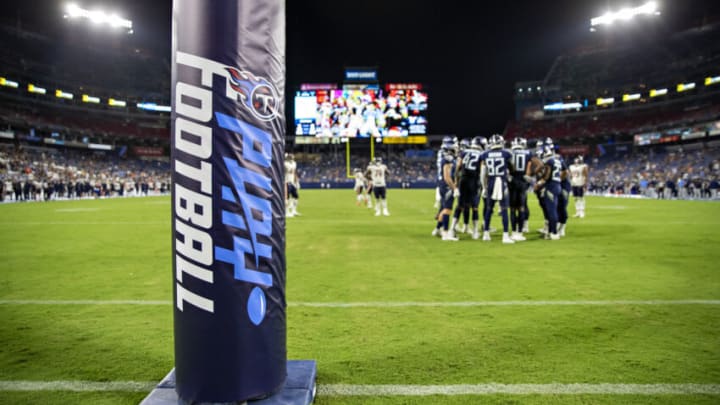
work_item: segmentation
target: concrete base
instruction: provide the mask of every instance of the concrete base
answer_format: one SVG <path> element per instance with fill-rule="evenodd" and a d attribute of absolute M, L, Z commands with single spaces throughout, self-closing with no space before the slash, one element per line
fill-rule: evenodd
<path fill-rule="evenodd" d="M 264 399 L 253 401 L 248 401 L 247 405 L 306 405 L 311 404 L 314 400 L 316 389 L 316 376 L 317 368 L 315 360 L 290 360 L 286 362 L 288 375 L 284 386 L 279 392 L 272 396 Z M 188 405 L 185 402 L 180 400 L 175 390 L 175 375 L 173 369 L 139 405 Z"/>

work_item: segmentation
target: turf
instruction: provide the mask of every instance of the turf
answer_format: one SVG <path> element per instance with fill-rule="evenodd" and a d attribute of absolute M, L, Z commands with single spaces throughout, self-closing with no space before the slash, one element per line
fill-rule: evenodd
<path fill-rule="evenodd" d="M 532 233 L 529 241 L 511 246 L 502 245 L 498 233 L 491 242 L 472 241 L 466 234 L 459 243 L 443 242 L 430 236 L 433 224 L 432 190 L 389 190 L 390 217 L 374 217 L 371 210 L 355 206 L 351 190 L 301 190 L 300 217 L 287 219 L 288 358 L 318 360 L 318 384 L 627 383 L 720 383 L 720 305 L 660 305 L 453 307 L 366 307 L 336 308 L 299 306 L 294 303 L 511 301 L 522 300 L 720 300 L 720 274 L 716 271 L 720 256 L 720 204 L 690 201 L 660 201 L 590 198 L 587 218 L 570 220 L 566 239 L 546 242 Z M 169 198 L 125 199 L 0 205 L 0 300 L 172 300 Z M 159 381 L 173 365 L 171 305 L 49 305 L 0 303 L 0 381 Z M 445 397 L 318 397 L 318 404 L 413 403 L 711 403 L 719 401 L 718 396 L 494 395 Z M 83 403 L 138 404 L 146 392 L 24 392 L 0 391 L 0 403 Z M 541 225 L 536 203 L 531 196 L 531 228 Z M 493 217 L 493 226 L 500 227 L 498 216 Z"/>

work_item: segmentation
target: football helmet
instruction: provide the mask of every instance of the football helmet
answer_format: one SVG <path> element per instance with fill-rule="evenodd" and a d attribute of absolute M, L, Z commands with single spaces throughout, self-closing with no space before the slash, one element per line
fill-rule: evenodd
<path fill-rule="evenodd" d="M 489 142 L 491 150 L 492 149 L 500 149 L 504 147 L 504 139 L 502 135 L 498 134 L 493 134 L 495 135 L 492 135 Z"/>
<path fill-rule="evenodd" d="M 554 154 L 554 149 L 552 144 L 548 145 L 547 143 L 544 147 L 543 154 L 543 158 L 545 159 L 553 157 L 555 153 Z"/>
<path fill-rule="evenodd" d="M 471 148 L 473 148 L 479 150 L 483 150 L 487 149 L 488 145 L 488 141 L 487 138 L 480 136 L 475 136 L 471 141 Z"/>
<path fill-rule="evenodd" d="M 517 137 L 513 139 L 511 143 L 511 149 L 522 149 L 523 147 L 523 143 L 524 139 L 519 137 Z"/>

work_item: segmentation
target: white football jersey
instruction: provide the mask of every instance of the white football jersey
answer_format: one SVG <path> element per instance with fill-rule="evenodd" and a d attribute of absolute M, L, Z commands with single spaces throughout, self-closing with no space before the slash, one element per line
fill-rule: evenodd
<path fill-rule="evenodd" d="M 381 163 L 382 164 L 375 164 L 369 167 L 369 169 L 371 176 L 371 180 L 374 187 L 386 187 L 386 181 L 385 177 L 388 169 L 386 165 Z"/>
<path fill-rule="evenodd" d="M 286 160 L 284 164 L 285 170 L 285 182 L 288 183 L 292 184 L 296 184 L 297 180 L 297 162 L 293 161 Z"/>
<path fill-rule="evenodd" d="M 585 171 L 587 167 L 587 165 L 583 163 L 579 164 L 572 164 L 570 167 L 571 185 L 576 187 L 580 187 L 585 186 L 587 180 L 585 175 Z"/>
<path fill-rule="evenodd" d="M 354 188 L 364 187 L 366 183 L 366 180 L 362 172 L 356 172 L 354 178 L 355 176 L 355 183 Z"/>

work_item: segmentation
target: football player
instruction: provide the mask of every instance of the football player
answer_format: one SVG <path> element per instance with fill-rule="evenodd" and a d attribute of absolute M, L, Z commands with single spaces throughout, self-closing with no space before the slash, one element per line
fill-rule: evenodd
<path fill-rule="evenodd" d="M 376 157 L 372 163 L 368 168 L 365 175 L 370 178 L 372 183 L 372 191 L 375 198 L 375 216 L 381 216 L 379 215 L 390 216 L 387 206 L 386 193 L 386 177 L 389 173 L 387 166 L 382 161 L 382 157 Z"/>
<path fill-rule="evenodd" d="M 470 205 L 464 206 L 458 203 L 454 211 L 452 224 L 451 226 L 454 231 L 462 233 L 469 229 L 467 227 L 469 220 Z M 459 141 L 458 169 L 456 172 L 456 177 L 455 181 L 458 186 L 460 185 L 460 177 L 462 173 L 462 161 L 466 153 L 471 147 L 471 141 L 467 139 L 463 139 Z M 462 212 L 464 221 L 461 227 L 459 223 L 459 217 Z M 460 188 L 460 189 L 462 193 L 462 188 Z"/>
<path fill-rule="evenodd" d="M 286 153 L 284 166 L 285 170 L 285 174 L 286 194 L 285 192 L 286 217 L 301 216 L 297 210 L 298 201 L 299 197 L 298 193 L 299 185 L 299 177 L 297 171 L 297 164 L 294 160 L 294 155 L 291 153 Z"/>
<path fill-rule="evenodd" d="M 509 173 L 512 168 L 512 154 L 508 151 L 504 149 L 504 140 L 502 135 L 496 134 L 491 137 L 489 144 L 489 149 L 482 153 L 480 159 L 482 162 L 482 171 L 481 178 L 483 182 L 483 193 L 485 198 L 484 217 L 484 224 L 483 241 L 491 241 L 489 229 L 493 210 L 495 203 L 499 203 L 503 226 L 503 236 L 502 243 L 511 244 L 515 242 L 509 235 L 508 230 L 508 193 L 507 178 Z"/>
<path fill-rule="evenodd" d="M 479 216 L 478 212 L 479 198 L 480 168 L 481 168 L 480 157 L 483 152 L 480 137 L 476 137 L 468 146 L 464 153 L 461 152 L 462 159 L 458 159 L 459 165 L 459 169 L 456 177 L 459 190 L 458 205 L 454 214 L 451 229 L 455 229 L 456 224 L 459 220 L 460 212 L 463 211 L 464 217 L 464 224 L 460 231 L 462 232 L 468 229 L 469 215 L 470 210 L 472 209 L 473 224 L 472 233 L 472 239 L 479 239 L 478 222 Z"/>
<path fill-rule="evenodd" d="M 534 184 L 538 178 L 538 175 L 542 172 L 544 165 L 542 161 L 542 153 L 537 154 L 537 151 L 530 151 L 529 159 L 527 162 L 526 171 L 524 179 L 527 185 L 524 204 L 524 214 L 522 230 L 523 234 L 529 232 L 529 222 L 530 212 L 527 201 L 527 191 L 534 189 Z M 527 150 L 527 141 L 523 137 L 522 148 Z M 540 196 L 538 196 L 539 201 L 541 201 Z"/>
<path fill-rule="evenodd" d="M 561 161 L 555 157 L 553 146 L 545 144 L 543 153 L 543 157 L 545 168 L 542 172 L 541 177 L 536 184 L 536 192 L 540 192 L 542 197 L 544 210 L 548 223 L 548 230 L 546 234 L 546 239 L 557 240 L 560 238 L 557 231 L 558 225 L 558 204 L 560 197 L 563 166 Z"/>
<path fill-rule="evenodd" d="M 436 171 L 437 175 L 436 177 L 435 202 L 434 207 L 439 210 L 438 215 L 439 217 L 439 213 L 442 209 L 441 207 L 442 197 L 440 193 L 440 186 L 443 180 L 442 177 L 442 169 L 446 145 L 451 145 L 452 141 L 452 137 L 448 136 L 444 136 L 442 140 L 441 146 L 437 153 L 436 160 Z"/>
<path fill-rule="evenodd" d="M 516 241 L 522 241 L 526 240 L 522 233 L 526 215 L 525 213 L 527 205 L 527 194 L 528 183 L 525 177 L 527 174 L 528 165 L 532 157 L 532 153 L 523 147 L 527 143 L 522 137 L 516 137 L 511 144 L 511 148 L 513 167 L 511 173 L 511 181 L 509 185 L 510 199 L 509 197 L 510 211 L 510 218 L 512 234 L 511 238 Z"/>
<path fill-rule="evenodd" d="M 544 165 L 543 157 L 545 150 L 543 140 L 537 140 L 535 148 L 535 157 L 543 163 L 536 172 L 536 182 L 533 188 L 535 194 L 538 200 L 538 203 L 542 210 L 544 221 L 544 227 L 539 230 L 542 234 L 546 235 L 548 232 L 548 215 L 544 203 L 544 186 L 545 182 L 539 184 L 541 180 L 544 180 L 545 170 L 549 170 Z"/>
<path fill-rule="evenodd" d="M 578 156 L 570 167 L 570 179 L 572 188 L 573 196 L 575 200 L 575 208 L 576 212 L 575 217 L 584 218 L 585 214 L 585 202 L 584 195 L 587 187 L 588 173 L 588 167 L 583 161 L 582 156 Z"/>
<path fill-rule="evenodd" d="M 559 196 L 558 194 L 557 207 L 558 223 L 557 230 L 558 236 L 561 237 L 565 236 L 567 219 L 568 219 L 567 207 L 569 202 L 569 196 L 571 191 L 571 187 L 568 174 L 568 167 L 563 158 L 555 153 L 554 143 L 551 138 L 546 138 L 545 143 L 546 148 L 550 148 L 553 154 L 554 159 L 560 162 L 561 168 L 560 176 L 562 181 L 560 182 L 561 188 Z"/>
<path fill-rule="evenodd" d="M 453 229 L 449 227 L 450 218 L 455 198 L 459 197 L 459 190 L 455 181 L 455 174 L 457 166 L 457 162 L 458 144 L 452 139 L 448 139 L 443 141 L 441 148 L 441 161 L 439 189 L 439 193 L 441 197 L 441 210 L 438 216 L 437 228 L 433 231 L 433 235 L 437 235 L 439 230 L 443 241 L 457 241 L 458 239 L 454 234 Z"/>
<path fill-rule="evenodd" d="M 356 193 L 356 205 L 360 206 L 365 204 L 368 208 L 372 208 L 371 198 L 367 190 L 367 181 L 361 169 L 355 167 L 354 172 L 354 176 L 355 182 L 354 189 Z"/>

